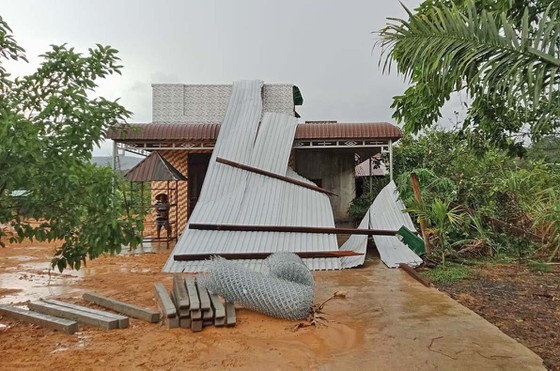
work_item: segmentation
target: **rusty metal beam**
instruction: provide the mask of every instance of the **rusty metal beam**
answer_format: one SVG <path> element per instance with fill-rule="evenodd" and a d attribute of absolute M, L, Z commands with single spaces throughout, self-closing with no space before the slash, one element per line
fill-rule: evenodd
<path fill-rule="evenodd" d="M 333 196 L 337 196 L 337 194 L 322 188 L 285 176 L 284 176 L 264 170 L 251 166 L 239 163 L 218 157 L 217 156 L 216 162 L 220 163 L 237 168 L 247 171 L 277 179 L 293 184 L 306 188 L 319 192 Z"/>
<path fill-rule="evenodd" d="M 214 256 L 219 256 L 230 260 L 245 259 L 265 259 L 273 253 L 212 253 L 208 254 L 186 254 L 174 255 L 174 261 L 190 261 L 207 260 Z M 337 258 L 351 256 L 364 255 L 361 253 L 357 253 L 353 251 L 341 251 L 338 250 L 334 251 L 326 251 L 304 252 L 293 252 L 303 259 L 308 258 Z"/>
<path fill-rule="evenodd" d="M 350 228 L 339 228 L 317 227 L 291 226 L 274 226 L 252 225 L 239 225 L 217 224 L 190 224 L 188 229 L 221 231 L 237 231 L 260 232 L 276 232 L 299 233 L 333 234 L 364 235 L 370 235 L 393 236 L 397 234 L 397 230 L 358 229 Z"/>

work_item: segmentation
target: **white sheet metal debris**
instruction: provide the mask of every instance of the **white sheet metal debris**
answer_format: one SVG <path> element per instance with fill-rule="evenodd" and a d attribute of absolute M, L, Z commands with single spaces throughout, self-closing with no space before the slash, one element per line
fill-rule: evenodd
<path fill-rule="evenodd" d="M 288 162 L 297 122 L 295 117 L 286 114 L 265 112 L 261 122 L 263 81 L 241 81 L 234 84 L 227 111 L 219 133 L 198 202 L 188 223 L 217 224 L 308 226 L 313 227 L 334 227 L 334 219 L 328 197 L 324 194 L 276 179 L 229 166 L 214 161 L 219 157 L 311 183 L 288 168 Z M 197 272 L 206 270 L 207 261 L 174 261 L 174 255 L 225 253 L 251 253 L 285 251 L 322 251 L 337 250 L 336 235 L 321 234 L 266 232 L 210 231 L 189 229 L 188 224 L 164 267 L 164 272 Z M 340 269 L 339 258 L 304 259 L 308 267 L 313 270 Z M 244 264 L 254 270 L 261 270 L 261 260 L 243 260 Z"/>
<path fill-rule="evenodd" d="M 404 225 L 412 231 L 415 231 L 415 227 L 408 213 L 404 213 L 405 206 L 399 198 L 395 183 L 392 180 L 379 194 L 374 201 L 358 227 L 360 229 L 378 229 L 397 230 Z M 419 265 L 424 261 L 395 236 L 373 236 L 374 241 L 380 255 L 382 261 L 390 268 L 397 268 L 400 262 L 414 267 Z M 340 250 L 349 250 L 365 254 L 367 246 L 367 236 L 361 235 L 352 235 L 341 248 Z M 342 268 L 350 268 L 364 264 L 365 255 L 361 256 L 349 257 L 341 258 L 341 262 Z"/>

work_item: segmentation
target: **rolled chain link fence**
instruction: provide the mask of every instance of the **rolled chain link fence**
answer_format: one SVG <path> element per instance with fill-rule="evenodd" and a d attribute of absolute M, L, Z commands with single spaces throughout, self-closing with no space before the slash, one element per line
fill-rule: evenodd
<path fill-rule="evenodd" d="M 268 268 L 268 273 L 253 272 L 234 262 L 218 257 L 213 258 L 209 264 L 206 273 L 198 275 L 197 282 L 212 292 L 222 296 L 228 301 L 238 303 L 249 309 L 274 317 L 289 320 L 302 320 L 307 317 L 313 304 L 314 285 L 313 276 L 311 272 L 295 253 L 280 252 L 270 255 L 265 261 Z"/>

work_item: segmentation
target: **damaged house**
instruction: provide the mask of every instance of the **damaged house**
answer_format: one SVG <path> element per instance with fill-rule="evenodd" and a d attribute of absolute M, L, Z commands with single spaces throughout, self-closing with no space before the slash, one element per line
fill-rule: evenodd
<path fill-rule="evenodd" d="M 182 233 L 164 270 L 172 272 L 192 272 L 204 270 L 204 261 L 177 260 L 177 256 L 234 252 L 246 254 L 279 251 L 338 251 L 336 234 L 302 230 L 302 228 L 331 228 L 348 221 L 347 207 L 356 195 L 355 171 L 356 159 L 368 159 L 381 153 L 389 153 L 388 173 L 392 179 L 392 144 L 403 136 L 400 129 L 388 123 L 340 123 L 331 121 L 298 123 L 297 106 L 304 104 L 299 88 L 292 84 L 265 84 L 261 81 L 243 81 L 228 85 L 153 84 L 153 115 L 151 123 L 133 124 L 125 131 L 112 131 L 109 137 L 115 141 L 115 153 L 126 151 L 147 155 L 155 153 L 187 179 L 177 186 L 177 232 Z M 361 258 L 310 258 L 304 260 L 311 269 L 345 269 L 343 261 L 364 262 Z M 258 269 L 258 260 L 247 261 Z M 230 225 L 230 230 L 221 229 L 221 225 Z M 294 231 L 288 231 L 286 227 L 299 227 Z M 162 187 L 154 181 L 151 188 Z"/>

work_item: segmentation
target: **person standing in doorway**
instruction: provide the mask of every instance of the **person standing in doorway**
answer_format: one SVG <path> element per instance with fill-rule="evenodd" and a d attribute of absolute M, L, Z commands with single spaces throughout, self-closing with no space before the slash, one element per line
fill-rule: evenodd
<path fill-rule="evenodd" d="M 169 221 L 169 206 L 170 208 L 168 197 L 166 193 L 161 193 L 156 196 L 156 202 L 154 205 L 156 212 L 156 217 L 157 237 L 159 241 L 162 227 L 165 227 L 167 234 L 168 239 L 171 235 L 171 227 Z"/>

